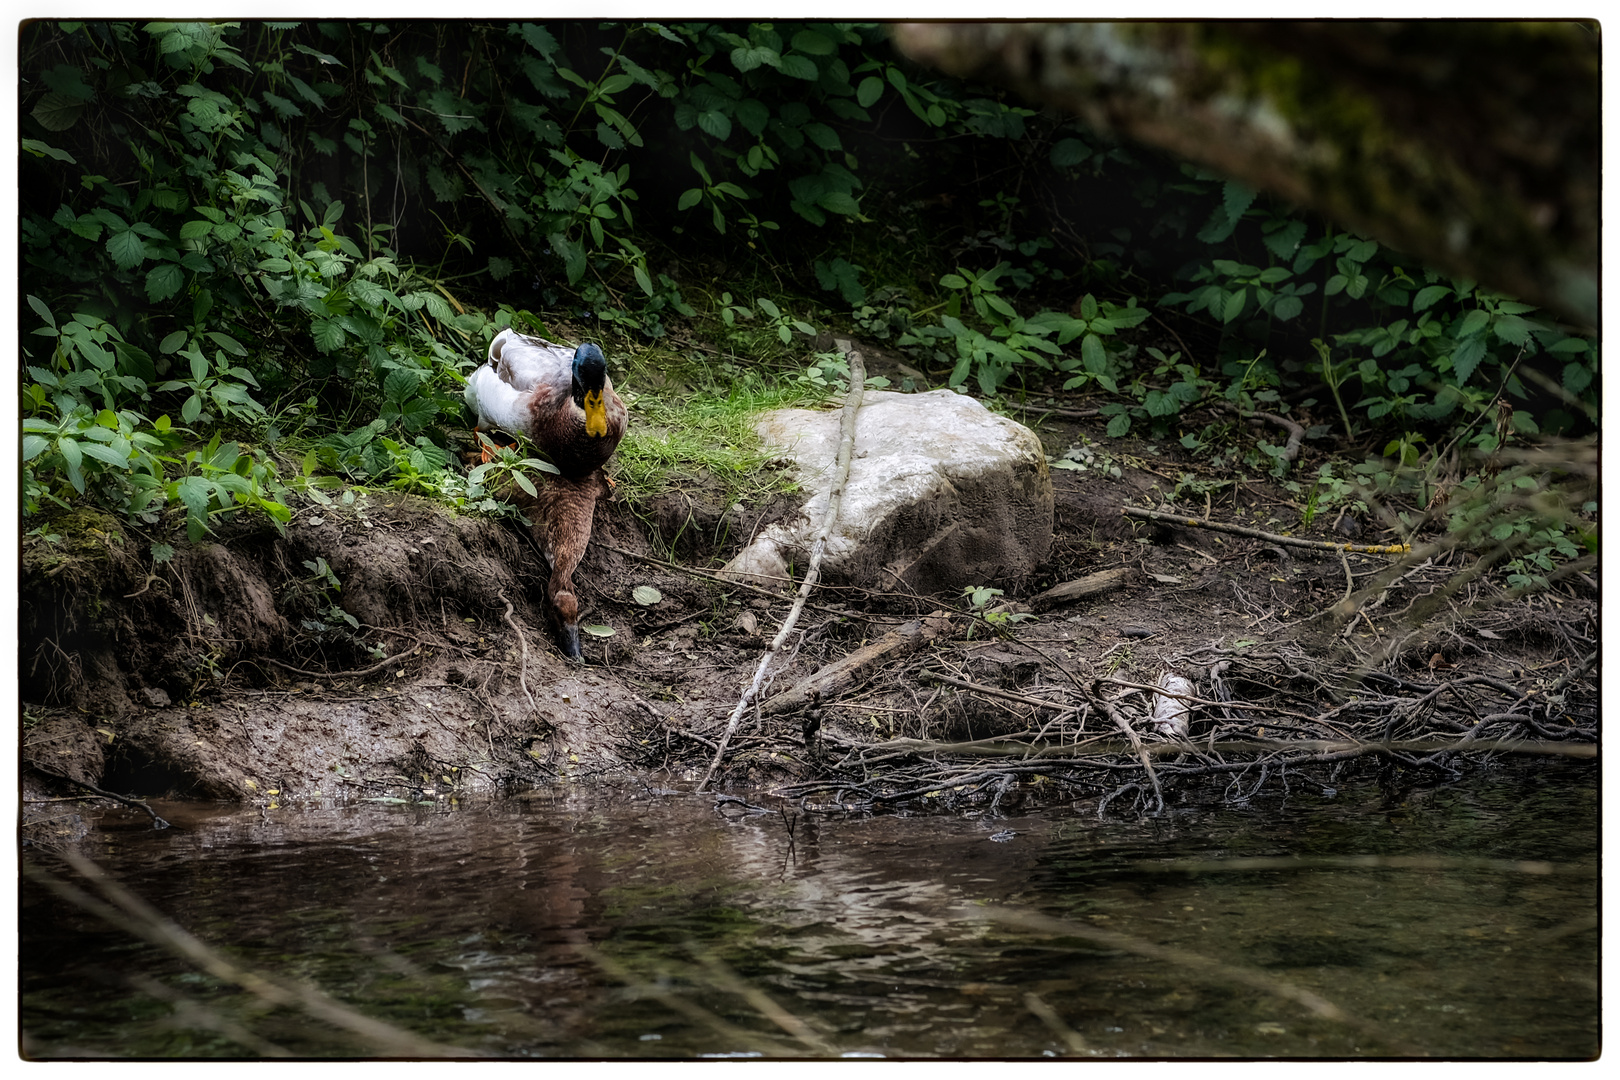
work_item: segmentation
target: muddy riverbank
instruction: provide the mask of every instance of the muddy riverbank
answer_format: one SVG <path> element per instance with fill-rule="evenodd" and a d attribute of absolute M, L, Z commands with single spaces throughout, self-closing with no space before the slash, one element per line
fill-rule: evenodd
<path fill-rule="evenodd" d="M 782 506 L 727 509 L 677 491 L 650 505 L 604 504 L 578 582 L 587 626 L 584 666 L 564 661 L 545 626 L 545 563 L 518 530 L 499 520 L 454 515 L 427 499 L 376 490 L 301 509 L 284 533 L 247 519 L 155 562 L 152 535 L 84 511 L 24 540 L 20 654 L 25 799 L 56 799 L 102 791 L 273 804 L 332 796 L 422 798 L 523 789 L 627 771 L 701 777 L 732 709 L 791 603 L 788 595 L 721 581 L 712 573 Z M 1314 551 L 1259 539 L 1126 519 L 1122 506 L 1155 505 L 1187 470 L 1143 444 L 1101 443 L 1052 472 L 1057 504 L 1050 557 L 1035 573 L 974 597 L 854 588 L 832 579 L 818 591 L 757 709 L 730 744 L 715 782 L 726 790 L 775 790 L 811 805 L 861 809 L 1113 799 L 1117 811 L 1161 805 L 1194 780 L 1251 788 L 1287 781 L 1289 766 L 1375 767 L 1395 792 L 1478 767 L 1489 755 L 1437 754 L 1423 740 L 1536 741 L 1579 756 L 1595 737 L 1596 671 L 1581 665 L 1596 642 L 1596 583 L 1572 578 L 1544 594 L 1511 600 L 1484 578 L 1447 597 L 1472 560 L 1463 552 L 1404 566 L 1389 556 Z M 1271 532 L 1339 539 L 1328 519 L 1305 528 L 1279 489 L 1249 484 L 1206 515 Z M 1173 762 L 1145 717 L 1164 671 L 1187 674 L 1202 702 Z M 804 700 L 781 696 L 852 655 L 858 661 L 807 717 Z M 75 831 L 57 802 L 24 803 L 39 839 Z M 1040 434 L 1054 459 L 1084 443 L 1079 424 L 1048 421 Z M 1350 587 L 1382 589 L 1354 620 L 1330 617 Z M 1052 586 L 1104 573 L 1108 586 L 1079 600 L 1051 592 Z M 1335 740 L 1407 740 L 1410 752 L 1346 752 Z"/>

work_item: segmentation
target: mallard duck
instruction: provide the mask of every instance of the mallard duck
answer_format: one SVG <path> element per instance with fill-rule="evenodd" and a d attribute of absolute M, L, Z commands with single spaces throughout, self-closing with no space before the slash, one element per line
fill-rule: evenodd
<path fill-rule="evenodd" d="M 477 429 L 494 428 L 527 435 L 566 478 L 582 478 L 606 462 L 623 436 L 628 412 L 607 375 L 605 358 L 599 347 L 587 341 L 574 350 L 505 328 L 489 346 L 488 360 L 469 375 L 464 397 L 477 418 Z"/>
<path fill-rule="evenodd" d="M 582 659 L 579 634 L 579 606 L 572 579 L 592 534 L 594 510 L 597 500 L 610 490 L 606 474 L 600 467 L 579 478 L 548 476 L 539 486 L 532 504 L 532 534 L 551 570 L 547 590 L 549 615 L 555 621 L 560 643 L 565 655 L 572 659 Z"/>

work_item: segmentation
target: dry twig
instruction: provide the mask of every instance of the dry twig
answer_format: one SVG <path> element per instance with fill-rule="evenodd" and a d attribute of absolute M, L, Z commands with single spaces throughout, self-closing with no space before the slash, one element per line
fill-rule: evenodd
<path fill-rule="evenodd" d="M 1363 545 L 1309 540 L 1272 533 L 1246 527 L 1221 523 L 1164 512 L 1128 506 L 1122 506 L 1122 514 L 1127 517 L 1219 531 L 1301 548 L 1371 554 L 1403 554 L 1410 551 L 1410 545 Z"/>
<path fill-rule="evenodd" d="M 861 353 L 850 349 L 847 353 L 850 388 L 843 407 L 840 440 L 827 509 L 812 548 L 808 567 L 794 604 L 777 635 L 770 644 L 761 660 L 751 684 L 743 693 L 729 720 L 718 749 L 704 777 L 695 790 L 702 793 L 722 760 L 727 745 L 749 705 L 759 693 L 769 666 L 793 629 L 818 578 L 827 540 L 837 520 L 853 454 L 856 418 L 864 393 L 865 371 Z"/>

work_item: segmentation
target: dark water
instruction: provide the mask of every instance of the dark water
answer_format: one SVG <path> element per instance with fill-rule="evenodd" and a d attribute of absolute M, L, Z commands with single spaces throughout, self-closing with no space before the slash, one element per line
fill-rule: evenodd
<path fill-rule="evenodd" d="M 359 805 L 247 811 L 177 803 L 158 807 L 178 828 L 154 832 L 144 817 L 110 814 L 82 847 L 111 877 L 240 966 L 307 983 L 366 1014 L 468 1054 L 550 1057 L 840 1056 L 1063 1057 L 1297 1056 L 1590 1057 L 1598 1053 L 1597 787 L 1593 770 L 1561 771 L 1539 780 L 1484 780 L 1421 794 L 1390 810 L 1373 790 L 1301 797 L 1249 810 L 1201 809 L 1130 823 L 1056 812 L 1037 817 L 799 818 L 791 844 L 781 816 L 717 814 L 710 797 L 593 792 L 462 806 Z M 20 1023 L 29 1054 L 229 1057 L 278 1051 L 313 1057 L 388 1053 L 289 1007 L 273 1007 L 25 881 L 20 898 Z M 1285 996 L 1289 986 L 1314 993 L 1346 1014 L 1332 1020 Z M 64 880 L 81 880 L 56 860 L 26 857 Z"/>

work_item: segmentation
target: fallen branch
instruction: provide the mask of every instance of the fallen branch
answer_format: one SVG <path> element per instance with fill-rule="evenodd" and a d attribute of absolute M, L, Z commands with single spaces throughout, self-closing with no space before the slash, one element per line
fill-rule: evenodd
<path fill-rule="evenodd" d="M 775 715 L 801 708 L 808 704 L 812 692 L 819 691 L 823 701 L 831 700 L 854 683 L 865 672 L 885 660 L 909 654 L 937 639 L 949 628 L 943 612 L 936 612 L 926 620 L 912 621 L 901 626 L 809 676 L 790 689 L 771 698 L 762 704 L 762 711 L 767 715 Z"/>
<path fill-rule="evenodd" d="M 1123 585 L 1134 572 L 1128 566 L 1099 572 L 1060 584 L 1013 606 L 1014 610 L 1027 610 L 1034 613 L 1040 613 L 1058 606 L 1113 591 Z"/>
<path fill-rule="evenodd" d="M 1086 419 L 1095 418 L 1103 414 L 1099 408 L 1085 409 L 1071 409 L 1058 407 L 1009 404 L 1008 407 L 1017 409 L 1026 413 L 1039 413 L 1043 418 L 1049 416 L 1067 419 Z"/>
<path fill-rule="evenodd" d="M 44 774 L 77 786 L 98 795 L 143 811 L 153 818 L 154 829 L 162 829 L 171 827 L 169 823 L 155 812 L 143 801 L 111 792 L 90 783 L 44 767 L 34 762 L 26 762 L 29 766 Z"/>
<path fill-rule="evenodd" d="M 1104 698 L 1099 693 L 1095 699 L 1097 704 L 1104 713 L 1126 736 L 1145 770 L 1153 788 L 1157 805 L 1157 812 L 1162 812 L 1164 808 L 1162 789 L 1150 757 L 1144 748 L 1139 736 L 1124 717 Z"/>
<path fill-rule="evenodd" d="M 743 693 L 729 720 L 719 746 L 706 774 L 695 790 L 702 793 L 722 760 L 726 748 L 749 704 L 757 697 L 770 664 L 793 629 L 817 580 L 828 537 L 837 519 L 853 455 L 856 419 L 864 394 L 865 372 L 863 359 L 859 351 L 847 350 L 849 373 L 849 390 L 843 406 L 840 441 L 826 513 L 813 545 L 808 566 L 793 606 L 782 626 L 762 657 L 751 684 Z"/>
<path fill-rule="evenodd" d="M 1122 514 L 1127 517 L 1220 531 L 1291 546 L 1319 550 L 1374 554 L 1405 554 L 1411 551 L 1410 545 L 1355 545 L 1347 543 L 1307 540 L 1240 526 L 1221 523 L 1158 511 L 1128 506 L 1122 506 Z"/>
<path fill-rule="evenodd" d="M 1227 403 L 1214 403 L 1211 408 L 1232 413 L 1255 424 L 1266 421 L 1282 427 L 1289 432 L 1289 437 L 1284 449 L 1283 457 L 1291 463 L 1297 461 L 1302 441 L 1305 436 L 1305 429 L 1296 422 L 1274 413 L 1244 410 Z"/>

